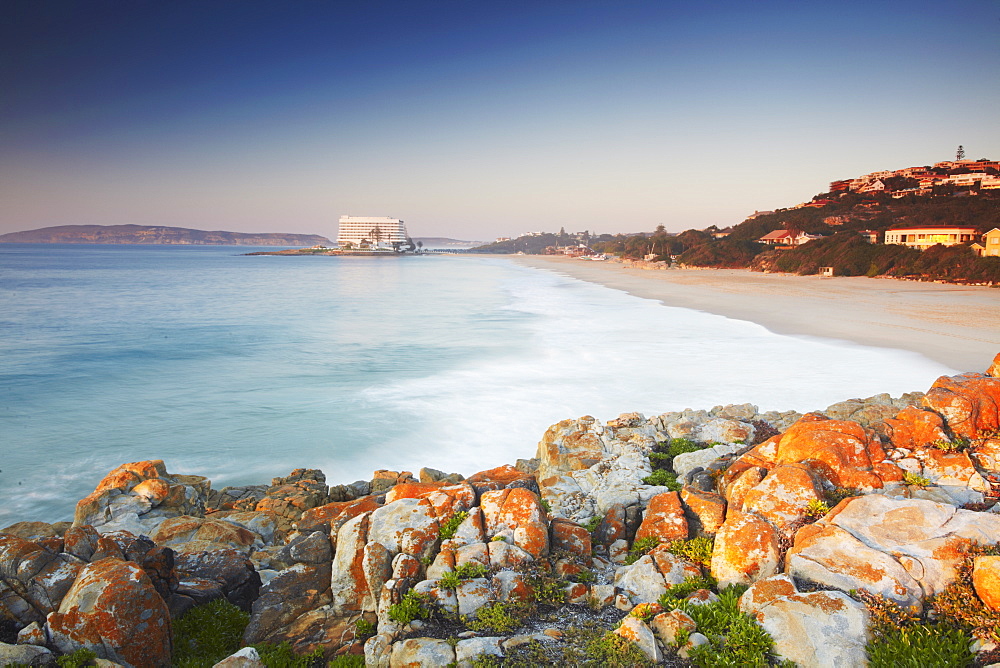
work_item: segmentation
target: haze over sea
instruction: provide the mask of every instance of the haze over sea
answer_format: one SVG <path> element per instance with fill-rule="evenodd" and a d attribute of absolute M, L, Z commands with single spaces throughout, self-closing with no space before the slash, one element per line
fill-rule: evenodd
<path fill-rule="evenodd" d="M 375 468 L 417 471 L 422 465 L 465 474 L 532 456 L 545 428 L 558 420 L 589 414 L 605 421 L 629 410 L 652 414 L 750 401 L 764 410 L 814 410 L 848 398 L 926 389 L 938 375 L 954 371 L 916 354 L 835 341 L 776 335 L 756 324 L 674 307 L 494 257 L 429 256 L 396 258 L 243 256 L 247 247 L 44 245 L 0 244 L 0 526 L 27 519 L 50 521 L 72 519 L 73 506 L 112 468 L 127 461 L 163 458 L 170 472 L 208 475 L 214 487 L 267 482 L 298 467 L 321 468 L 331 485 L 369 478 Z"/>

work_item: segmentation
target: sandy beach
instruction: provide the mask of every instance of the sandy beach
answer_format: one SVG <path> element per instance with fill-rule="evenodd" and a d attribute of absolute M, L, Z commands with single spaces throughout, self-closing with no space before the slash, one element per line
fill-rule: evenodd
<path fill-rule="evenodd" d="M 552 256 L 512 256 L 521 264 L 556 272 L 649 299 L 657 299 L 666 305 L 693 309 L 761 324 L 776 333 L 842 339 L 865 345 L 914 351 L 959 371 L 984 371 L 1000 349 L 1000 289 L 860 277 L 828 277 L 768 274 L 746 270 L 680 269 L 656 270 L 629 268 L 618 262 L 592 262 Z"/>

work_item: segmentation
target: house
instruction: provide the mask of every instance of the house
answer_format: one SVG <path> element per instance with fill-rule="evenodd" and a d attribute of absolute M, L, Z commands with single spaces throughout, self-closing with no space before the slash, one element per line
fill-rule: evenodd
<path fill-rule="evenodd" d="M 976 227 L 961 227 L 957 226 L 947 227 L 898 228 L 886 230 L 884 244 L 890 244 L 903 245 L 922 250 L 938 244 L 948 246 L 975 241 L 976 235 Z"/>
<path fill-rule="evenodd" d="M 973 247 L 980 255 L 985 257 L 990 256 L 1000 257 L 1000 228 L 994 228 L 982 235 L 982 244 L 974 244 Z"/>
<path fill-rule="evenodd" d="M 873 244 L 877 244 L 879 239 L 879 232 L 874 230 L 863 230 L 858 233 L 865 238 L 868 243 Z"/>
<path fill-rule="evenodd" d="M 815 239 L 822 238 L 822 235 L 812 235 L 797 231 L 793 231 L 778 229 L 758 239 L 758 242 L 775 246 L 794 246 L 801 245 Z"/>

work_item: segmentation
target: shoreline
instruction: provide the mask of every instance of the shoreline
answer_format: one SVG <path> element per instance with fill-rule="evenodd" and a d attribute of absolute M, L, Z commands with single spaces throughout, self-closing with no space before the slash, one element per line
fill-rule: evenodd
<path fill-rule="evenodd" d="M 1000 290 L 994 288 L 859 277 L 826 277 L 754 272 L 741 269 L 675 269 L 653 270 L 626 267 L 620 262 L 590 262 L 555 256 L 508 256 L 522 265 L 554 272 L 647 299 L 655 299 L 668 306 L 686 308 L 756 323 L 777 334 L 839 339 L 867 346 L 911 351 L 948 366 L 959 372 L 985 370 L 1000 350 Z"/>

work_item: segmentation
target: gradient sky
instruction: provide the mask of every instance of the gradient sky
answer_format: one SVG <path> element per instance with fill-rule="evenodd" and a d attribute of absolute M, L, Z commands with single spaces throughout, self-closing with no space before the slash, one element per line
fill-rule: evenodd
<path fill-rule="evenodd" d="M 954 158 L 959 143 L 971 158 L 1000 158 L 1000 4 L 995 0 L 878 2 L 685 2 L 465 0 L 451 2 L 187 0 L 0 0 L 0 233 L 64 224 L 150 224 L 252 232 L 279 231 L 335 235 L 340 214 L 403 217 L 412 235 L 481 240 L 539 230 L 618 232 L 731 225 L 755 211 L 794 205 L 826 189 L 831 180 Z"/>

